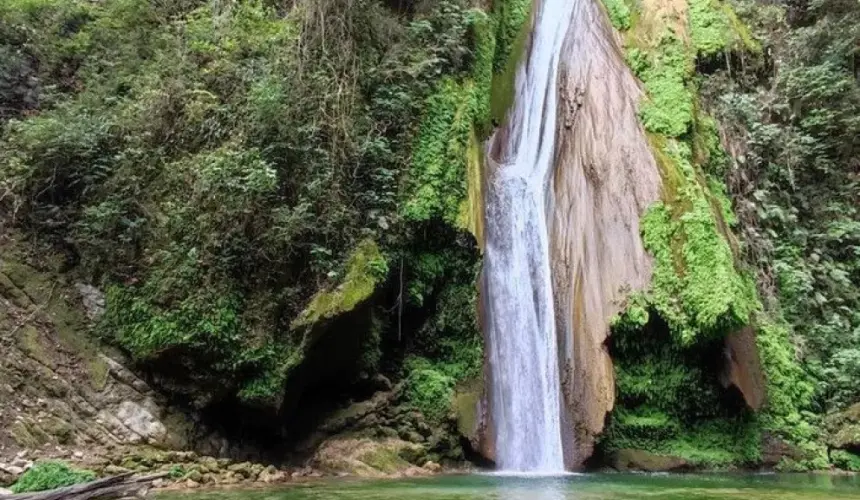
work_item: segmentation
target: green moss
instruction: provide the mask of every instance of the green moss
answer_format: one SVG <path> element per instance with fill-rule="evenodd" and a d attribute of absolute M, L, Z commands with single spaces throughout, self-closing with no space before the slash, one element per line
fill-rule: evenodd
<path fill-rule="evenodd" d="M 464 78 L 445 78 L 437 85 L 435 92 L 426 100 L 424 115 L 412 152 L 412 163 L 408 194 L 402 213 L 407 220 L 418 222 L 438 218 L 455 227 L 474 230 L 471 218 L 464 216 L 464 204 L 470 201 L 467 177 L 475 139 L 482 140 L 488 136 L 494 125 L 502 122 L 513 100 L 516 70 L 527 39 L 531 5 L 529 0 L 507 0 L 496 2 L 490 15 L 478 9 L 469 10 L 467 15 L 473 59 Z"/>
<path fill-rule="evenodd" d="M 392 447 L 383 445 L 379 445 L 358 456 L 358 459 L 369 466 L 385 473 L 395 473 L 403 470 L 409 467 L 410 463 L 404 459 L 398 454 L 398 450 Z"/>
<path fill-rule="evenodd" d="M 468 140 L 472 129 L 472 85 L 471 80 L 462 84 L 447 78 L 440 85 L 438 89 L 427 101 L 427 111 L 413 152 L 412 183 L 414 190 L 404 207 L 404 217 L 414 221 L 425 221 L 437 216 L 452 225 L 456 225 L 461 203 L 466 197 L 466 168 Z"/>
<path fill-rule="evenodd" d="M 765 429 L 805 448 L 808 458 L 791 463 L 793 468 L 821 466 L 821 446 L 814 444 L 814 432 L 800 410 L 810 399 L 812 390 L 798 365 L 787 331 L 761 318 L 756 340 L 767 380 L 768 404 L 759 415 L 729 404 L 718 378 L 719 363 L 709 365 L 707 360 L 722 349 L 723 336 L 751 322 L 761 308 L 752 276 L 738 263 L 736 238 L 730 232 L 736 220 L 722 180 L 730 159 L 722 147 L 717 124 L 699 108 L 694 70 L 696 57 L 708 57 L 723 50 L 756 50 L 748 32 L 728 6 L 716 0 L 692 0 L 689 4 L 689 41 L 667 30 L 656 37 L 647 30 L 666 29 L 664 23 L 637 27 L 638 16 L 633 16 L 627 39 L 626 61 L 643 82 L 647 96 L 640 109 L 640 118 L 647 132 L 663 181 L 663 200 L 649 208 L 641 220 L 643 244 L 655 259 L 651 288 L 630 298 L 624 312 L 613 321 L 613 330 L 619 405 L 606 446 L 631 447 L 687 458 L 692 463 L 713 467 L 758 461 L 758 438 Z M 666 328 L 672 340 L 662 344 L 654 344 L 655 329 Z"/>
<path fill-rule="evenodd" d="M 645 85 L 647 98 L 640 107 L 640 118 L 646 130 L 669 137 L 680 137 L 688 131 L 693 120 L 693 103 L 695 96 L 690 83 L 694 67 L 689 51 L 678 37 L 667 32 L 663 37 L 658 48 L 648 55 L 648 64 L 639 63 L 638 75 Z"/>
<path fill-rule="evenodd" d="M 765 315 L 759 315 L 756 342 L 765 375 L 767 380 L 768 396 L 763 416 L 766 427 L 793 443 L 802 443 L 812 440 L 817 434 L 816 429 L 807 422 L 799 410 L 808 405 L 811 400 L 814 390 L 799 364 L 795 350 L 790 340 L 788 327 L 771 321 Z"/>
<path fill-rule="evenodd" d="M 322 320 L 331 318 L 352 310 L 372 295 L 378 283 L 388 275 L 388 264 L 374 241 L 368 239 L 360 242 L 352 252 L 346 263 L 346 274 L 341 283 L 335 289 L 322 291 L 316 294 L 301 314 L 290 324 L 293 329 L 312 325 Z"/>
<path fill-rule="evenodd" d="M 39 331 L 34 326 L 27 324 L 18 329 L 15 335 L 16 342 L 20 350 L 32 358 L 47 366 L 53 366 L 53 362 L 39 339 Z"/>
<path fill-rule="evenodd" d="M 474 60 L 471 70 L 470 78 L 473 83 L 471 109 L 473 124 L 478 136 L 482 138 L 486 137 L 492 129 L 491 116 L 491 102 L 493 78 L 493 62 L 496 51 L 496 40 L 494 30 L 495 25 L 492 17 L 480 10 L 474 9 L 469 12 L 469 25 L 474 41 Z"/>
<path fill-rule="evenodd" d="M 727 50 L 747 50 L 756 52 L 760 51 L 760 46 L 752 37 L 747 27 L 740 21 L 732 8 L 721 0 L 688 0 L 690 32 L 693 46 L 698 54 L 706 58 Z"/>
<path fill-rule="evenodd" d="M 530 23 L 528 23 L 529 16 L 527 13 L 520 21 L 519 27 L 515 37 L 510 44 L 497 42 L 495 72 L 493 76 L 491 92 L 491 118 L 496 123 L 503 123 L 508 110 L 513 104 L 516 82 L 516 75 L 518 67 L 525 50 L 525 46 L 529 35 Z M 530 1 L 526 7 L 531 8 Z"/>
<path fill-rule="evenodd" d="M 22 493 L 48 490 L 90 481 L 96 478 L 95 472 L 72 468 L 66 463 L 58 461 L 42 461 L 36 463 L 21 476 L 11 489 L 14 493 Z"/>
<path fill-rule="evenodd" d="M 23 421 L 16 421 L 9 429 L 9 433 L 15 442 L 22 448 L 36 448 L 45 442 L 41 439 L 37 438 L 31 431 L 31 428 Z"/>
<path fill-rule="evenodd" d="M 631 26 L 631 14 L 630 9 L 625 0 L 603 0 L 603 4 L 607 11 L 610 20 L 615 28 L 621 31 L 628 30 Z"/>
<path fill-rule="evenodd" d="M 722 468 L 757 463 L 760 459 L 760 433 L 755 421 L 747 418 L 731 419 L 705 419 L 692 423 L 685 422 L 678 417 L 662 412 L 646 408 L 640 408 L 632 412 L 622 409 L 614 415 L 603 442 L 604 448 L 608 451 L 627 449 L 647 450 L 652 453 L 682 458 L 693 466 L 705 468 Z"/>

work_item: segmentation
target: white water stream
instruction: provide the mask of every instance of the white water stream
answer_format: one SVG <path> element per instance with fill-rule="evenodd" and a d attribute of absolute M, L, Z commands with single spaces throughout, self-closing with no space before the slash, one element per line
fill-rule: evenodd
<path fill-rule="evenodd" d="M 491 144 L 490 151 L 503 151 L 502 157 L 488 159 L 496 165 L 489 177 L 486 196 L 486 242 L 484 268 L 486 314 L 492 384 L 492 409 L 495 432 L 496 461 L 499 469 L 506 471 L 553 473 L 564 471 L 560 417 L 560 385 L 552 285 L 550 271 L 547 217 L 555 145 L 558 71 L 561 47 L 570 24 L 575 0 L 536 0 L 531 46 L 517 72 L 514 106 L 508 116 L 507 133 L 496 134 L 492 141 L 506 141 L 503 145 Z"/>

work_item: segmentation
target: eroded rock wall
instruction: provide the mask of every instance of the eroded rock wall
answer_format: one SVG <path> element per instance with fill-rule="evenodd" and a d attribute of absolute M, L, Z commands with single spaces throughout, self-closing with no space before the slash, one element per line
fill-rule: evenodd
<path fill-rule="evenodd" d="M 648 287 L 651 276 L 651 260 L 640 239 L 639 219 L 649 205 L 660 198 L 660 174 L 637 116 L 637 105 L 643 92 L 626 65 L 608 20 L 596 0 L 581 0 L 576 3 L 574 18 L 563 48 L 559 83 L 559 118 L 552 204 L 549 215 L 552 271 L 562 376 L 565 459 L 567 467 L 577 468 L 591 453 L 595 436 L 603 430 L 605 414 L 613 408 L 615 391 L 612 363 L 605 345 L 612 317 L 619 312 L 626 297 L 633 291 Z"/>
<path fill-rule="evenodd" d="M 24 263 L 22 258 L 10 244 L 0 241 L 0 390 L 0 464 L 13 464 L 15 460 L 54 457 L 86 462 L 124 454 L 124 450 L 144 445 L 168 449 L 186 449 L 194 447 L 216 455 L 226 443 L 215 438 L 205 444 L 196 433 L 198 429 L 185 414 L 172 408 L 143 380 L 122 365 L 116 353 L 109 355 L 87 336 L 88 325 L 83 303 L 93 299 L 93 291 L 88 288 L 86 296 L 55 274 L 38 270 Z"/>

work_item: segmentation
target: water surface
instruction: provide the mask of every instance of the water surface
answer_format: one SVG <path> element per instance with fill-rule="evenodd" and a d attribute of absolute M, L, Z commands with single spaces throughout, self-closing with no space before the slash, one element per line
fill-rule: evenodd
<path fill-rule="evenodd" d="M 762 474 L 647 475 L 643 474 L 587 474 L 562 477 L 530 478 L 481 475 L 446 476 L 430 478 L 378 481 L 341 479 L 286 486 L 274 489 L 168 493 L 158 495 L 157 500 L 414 500 L 631 500 L 635 499 L 702 500 L 742 499 L 747 500 L 814 500 L 860 498 L 860 478 L 853 476 Z"/>

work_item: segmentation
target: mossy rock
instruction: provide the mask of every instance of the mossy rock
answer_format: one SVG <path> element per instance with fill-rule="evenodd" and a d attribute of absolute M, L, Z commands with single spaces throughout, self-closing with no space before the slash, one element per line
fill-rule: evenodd
<path fill-rule="evenodd" d="M 479 420 L 479 406 L 483 388 L 483 381 L 481 376 L 458 385 L 455 389 L 453 400 L 453 406 L 457 421 L 457 429 L 460 434 L 471 442 L 477 442 L 477 434 L 480 423 Z"/>
<path fill-rule="evenodd" d="M 825 426 L 828 432 L 827 440 L 827 444 L 833 448 L 844 449 L 848 449 L 856 451 L 860 451 L 860 403 L 857 403 L 842 411 L 830 415 L 825 418 Z"/>
<path fill-rule="evenodd" d="M 336 437 L 324 442 L 315 453 L 312 461 L 316 467 L 331 473 L 342 473 L 364 477 L 381 477 L 400 474 L 412 467 L 427 460 L 427 450 L 421 445 L 397 439 L 376 440 L 368 438 Z"/>
<path fill-rule="evenodd" d="M 355 247 L 346 264 L 346 274 L 343 280 L 335 289 L 322 291 L 315 295 L 305 309 L 291 325 L 293 329 L 311 326 L 322 320 L 332 318 L 352 310 L 372 295 L 378 282 L 387 274 L 387 264 L 376 243 L 371 240 L 363 240 Z"/>
<path fill-rule="evenodd" d="M 683 458 L 674 456 L 654 454 L 648 451 L 635 449 L 620 449 L 611 454 L 610 459 L 610 463 L 611 467 L 619 471 L 636 471 L 653 472 L 676 471 L 686 470 L 691 468 L 689 463 Z"/>

